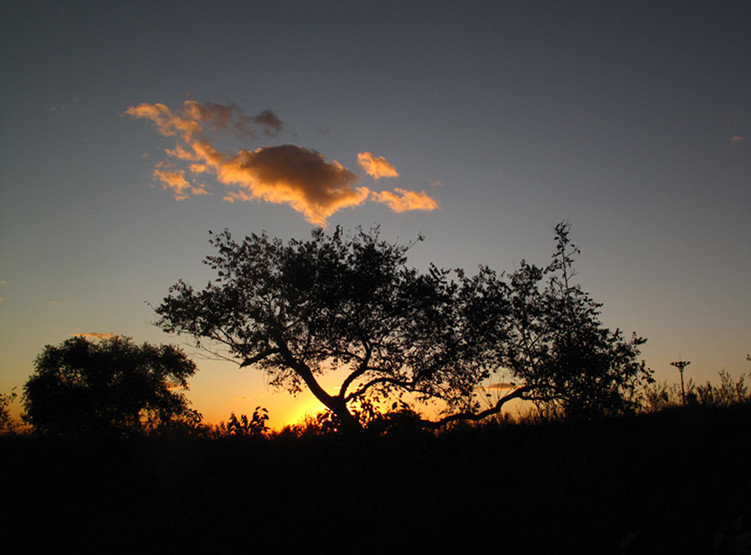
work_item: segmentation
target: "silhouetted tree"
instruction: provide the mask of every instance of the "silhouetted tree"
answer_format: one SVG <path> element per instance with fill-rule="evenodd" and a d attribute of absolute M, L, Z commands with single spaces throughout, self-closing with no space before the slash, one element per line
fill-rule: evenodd
<path fill-rule="evenodd" d="M 137 346 L 130 338 L 115 337 L 92 341 L 84 337 L 72 337 L 58 346 L 47 345 L 35 361 L 36 369 L 24 386 L 23 401 L 25 409 L 23 418 L 39 432 L 53 434 L 118 433 L 138 433 L 179 422 L 194 422 L 201 419 L 198 413 L 189 409 L 187 400 L 177 389 L 187 389 L 187 379 L 195 373 L 197 367 L 179 348 L 169 345 L 156 346 L 146 343 Z"/>
<path fill-rule="evenodd" d="M 210 239 L 219 253 L 204 260 L 219 276 L 200 291 L 181 281 L 170 289 L 170 294 L 156 310 L 160 317 L 158 325 L 168 332 L 187 333 L 211 350 L 222 344 L 242 366 L 254 366 L 269 372 L 270 383 L 296 394 L 303 384 L 334 414 L 345 428 L 361 426 L 352 410 L 360 403 L 410 393 L 418 400 L 440 399 L 455 407 L 471 395 L 474 385 L 487 371 L 480 356 L 475 357 L 474 337 L 465 334 L 466 315 L 459 298 L 467 292 L 444 271 L 433 268 L 424 275 L 406 266 L 406 253 L 411 245 L 393 245 L 380 239 L 377 227 L 369 232 L 360 229 L 348 238 L 339 227 L 331 235 L 317 228 L 309 241 L 292 240 L 285 244 L 264 234 L 247 237 L 238 244 L 226 230 Z M 330 371 L 341 371 L 342 380 L 335 391 L 324 390 L 319 377 Z"/>
<path fill-rule="evenodd" d="M 211 351 L 221 345 L 243 366 L 255 366 L 269 372 L 270 383 L 296 394 L 304 384 L 345 428 L 360 428 L 362 417 L 381 401 L 395 397 L 419 401 L 438 400 L 446 404 L 446 414 L 435 426 L 459 419 L 477 420 L 499 412 L 505 403 L 517 397 L 561 406 L 569 415 L 592 415 L 626 408 L 630 388 L 650 373 L 637 361 L 639 338 L 623 341 L 620 331 L 610 332 L 597 319 L 599 306 L 570 281 L 572 264 L 567 225 L 557 226 L 558 249 L 552 263 L 544 270 L 525 264 L 506 281 L 489 268 L 483 268 L 473 277 L 431 266 L 425 274 L 406 266 L 406 253 L 411 245 L 393 245 L 379 239 L 378 228 L 346 237 L 339 227 L 330 236 L 317 228 L 309 241 L 282 241 L 255 234 L 238 244 L 226 230 L 210 240 L 219 253 L 204 260 L 219 276 L 200 292 L 180 280 L 156 310 L 164 331 L 189 334 Z M 494 406 L 483 410 L 475 394 L 477 386 L 494 373 L 510 373 L 516 384 Z M 319 377 L 330 371 L 341 371 L 341 383 L 333 392 L 323 388 Z"/>
<path fill-rule="evenodd" d="M 469 419 L 478 420 L 499 413 L 507 402 L 513 399 L 533 401 L 540 408 L 570 417 L 587 419 L 610 414 L 618 414 L 635 409 L 637 392 L 640 385 L 653 382 L 652 373 L 639 358 L 639 348 L 646 340 L 634 335 L 627 341 L 620 330 L 613 331 L 603 326 L 599 318 L 601 303 L 596 302 L 574 282 L 574 256 L 580 252 L 569 240 L 570 224 L 564 221 L 555 227 L 556 248 L 550 264 L 543 268 L 522 261 L 519 268 L 509 275 L 484 267 L 471 279 L 460 273 L 462 284 L 460 298 L 467 316 L 463 332 L 474 336 L 475 352 L 481 357 L 483 366 L 493 368 L 493 374 L 504 383 L 503 393 L 490 407 L 480 410 L 481 402 L 475 398 L 465 411 L 445 416 L 440 423 Z"/>
<path fill-rule="evenodd" d="M 652 371 L 639 359 L 639 348 L 646 340 L 633 334 L 630 340 L 625 340 L 620 330 L 613 331 L 603 326 L 599 318 L 601 303 L 596 302 L 574 282 L 573 257 L 580 252 L 569 240 L 570 225 L 564 222 L 555 227 L 556 248 L 552 261 L 544 270 L 522 261 L 521 267 L 510 276 L 506 315 L 502 324 L 506 338 L 502 362 L 530 391 L 524 395 L 538 402 L 561 409 L 568 417 L 585 418 L 618 413 L 636 408 L 635 391 L 640 384 L 652 382 Z"/>

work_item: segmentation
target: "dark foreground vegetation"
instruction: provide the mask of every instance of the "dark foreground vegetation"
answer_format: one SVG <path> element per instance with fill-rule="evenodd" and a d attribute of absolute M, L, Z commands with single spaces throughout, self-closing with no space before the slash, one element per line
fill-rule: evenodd
<path fill-rule="evenodd" d="M 184 434 L 123 438 L 58 439 L 26 435 L 0 437 L 3 484 L 3 547 L 6 553 L 83 552 L 110 553 L 191 553 L 310 552 L 541 553 L 736 553 L 736 535 L 749 532 L 748 520 L 751 515 L 751 402 L 726 407 L 708 406 L 670 407 L 657 412 L 583 423 L 547 422 L 458 427 L 438 435 L 404 427 L 384 436 L 278 435 L 271 437 L 206 437 Z"/>
<path fill-rule="evenodd" d="M 180 281 L 156 310 L 161 328 L 193 337 L 197 346 L 223 349 L 224 357 L 268 374 L 269 383 L 295 393 L 307 387 L 329 412 L 273 434 L 264 408 L 209 427 L 183 394 L 196 367 L 178 347 L 139 345 L 124 337 L 71 338 L 59 346 L 45 346 L 21 395 L 23 428 L 9 417 L 16 392 L 0 396 L 0 463 L 4 496 L 0 553 L 298 553 L 571 553 L 613 554 L 750 553 L 751 396 L 742 376 L 737 383 L 724 371 L 719 384 L 669 386 L 655 382 L 638 349 L 646 340 L 603 327 L 598 304 L 572 280 L 575 248 L 566 222 L 556 225 L 556 250 L 548 267 L 525 264 L 508 276 L 483 267 L 476 276 L 432 267 L 426 274 L 406 266 L 406 247 L 379 240 L 377 229 L 352 235 L 315 231 L 310 241 L 281 242 L 258 234 L 237 243 L 227 231 L 211 240 L 219 254 L 205 259 L 218 276 L 202 292 Z M 503 418 L 503 405 L 516 398 L 535 408 L 519 423 Z M 320 376 L 333 369 L 346 370 L 342 384 L 330 392 L 321 387 Z M 436 401 L 447 408 L 440 420 L 424 420 L 416 407 Z"/>

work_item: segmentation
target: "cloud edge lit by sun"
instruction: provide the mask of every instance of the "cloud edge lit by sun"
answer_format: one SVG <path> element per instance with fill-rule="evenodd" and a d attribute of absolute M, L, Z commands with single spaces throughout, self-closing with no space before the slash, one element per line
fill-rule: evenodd
<path fill-rule="evenodd" d="M 178 112 L 161 103 L 144 103 L 126 108 L 124 115 L 149 120 L 160 135 L 174 140 L 174 147 L 164 150 L 167 159 L 155 163 L 152 177 L 178 201 L 211 194 L 207 185 L 196 180 L 210 173 L 225 190 L 221 198 L 227 202 L 245 201 L 286 204 L 303 215 L 306 220 L 315 225 L 326 226 L 330 217 L 339 210 L 357 207 L 368 201 L 381 203 L 398 213 L 415 210 L 428 211 L 439 209 L 441 205 L 424 191 L 417 192 L 398 187 L 391 191 L 376 192 L 365 186 L 357 186 L 360 177 L 336 160 L 327 161 L 321 153 L 301 146 L 287 144 L 262 146 L 255 149 L 240 149 L 231 154 L 222 153 L 214 147 L 213 135 L 229 132 L 240 138 L 273 138 L 284 130 L 284 123 L 269 108 L 254 116 L 244 115 L 238 106 L 186 100 Z M 377 157 L 368 152 L 357 154 L 358 165 L 374 180 L 399 177 L 399 171 L 382 156 Z"/>

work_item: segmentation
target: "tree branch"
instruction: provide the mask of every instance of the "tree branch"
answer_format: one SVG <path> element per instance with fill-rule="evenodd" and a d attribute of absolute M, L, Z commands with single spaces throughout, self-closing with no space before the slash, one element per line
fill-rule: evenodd
<path fill-rule="evenodd" d="M 524 394 L 533 390 L 535 386 L 527 385 L 517 389 L 498 400 L 494 406 L 478 413 L 466 412 L 453 414 L 436 421 L 421 420 L 421 423 L 428 428 L 436 429 L 449 423 L 462 420 L 479 421 L 493 415 L 501 412 L 503 405 L 509 401 L 517 398 L 521 399 L 525 399 Z"/>
<path fill-rule="evenodd" d="M 279 354 L 281 351 L 277 348 L 271 348 L 260 353 L 253 357 L 247 358 L 240 364 L 240 368 L 250 366 L 274 354 Z"/>

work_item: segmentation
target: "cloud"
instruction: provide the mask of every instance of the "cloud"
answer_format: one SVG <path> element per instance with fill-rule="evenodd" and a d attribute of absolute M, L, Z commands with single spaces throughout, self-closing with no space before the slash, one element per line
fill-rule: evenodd
<path fill-rule="evenodd" d="M 60 111 L 65 111 L 69 109 L 69 104 L 60 104 L 48 106 L 48 111 L 53 113 Z M 79 104 L 82 102 L 82 98 L 78 95 L 73 95 L 70 100 L 74 104 Z"/>
<path fill-rule="evenodd" d="M 222 199 L 229 202 L 248 201 L 287 204 L 315 225 L 325 226 L 329 217 L 339 210 L 360 205 L 368 200 L 384 203 L 397 213 L 409 210 L 436 210 L 439 204 L 425 193 L 397 189 L 393 192 L 372 192 L 368 187 L 356 186 L 359 177 L 336 160 L 328 161 L 317 151 L 290 144 L 263 146 L 254 150 L 241 149 L 229 155 L 216 149 L 213 135 L 225 130 L 243 138 L 273 137 L 284 129 L 284 123 L 269 109 L 252 116 L 243 115 L 239 106 L 185 101 L 180 111 L 174 111 L 162 103 L 145 103 L 127 108 L 125 115 L 150 120 L 161 135 L 175 139 L 174 147 L 165 150 L 167 159 L 157 163 L 152 176 L 179 201 L 193 196 L 210 194 L 204 185 L 196 182 L 201 176 L 212 174 L 226 189 Z M 398 176 L 396 169 L 383 158 L 365 152 L 358 155 L 359 165 L 375 179 Z"/>
<path fill-rule="evenodd" d="M 251 126 L 259 127 L 263 132 L 266 137 L 271 137 L 283 130 L 283 123 L 272 111 L 267 109 L 256 116 L 252 116 L 244 118 L 243 121 L 247 121 Z"/>
<path fill-rule="evenodd" d="M 215 165 L 219 182 L 235 186 L 225 197 L 227 201 L 256 199 L 274 203 L 285 203 L 304 215 L 312 224 L 325 225 L 327 218 L 342 208 L 359 205 L 367 199 L 370 191 L 365 187 L 353 188 L 358 177 L 336 161 L 326 162 L 320 153 L 297 146 L 288 144 L 279 146 L 262 147 L 253 151 L 243 150 L 234 157 Z"/>
<path fill-rule="evenodd" d="M 498 382 L 500 383 L 491 384 L 484 388 L 488 390 L 504 390 L 513 389 L 518 385 L 512 382 Z"/>
<path fill-rule="evenodd" d="M 111 339 L 119 336 L 115 334 L 107 333 L 77 333 L 73 335 L 76 337 L 88 338 L 97 339 Z"/>
<path fill-rule="evenodd" d="M 393 211 L 399 213 L 412 210 L 431 211 L 440 209 L 439 203 L 427 194 L 424 190 L 419 192 L 411 191 L 395 187 L 394 192 L 389 191 L 375 192 L 371 195 L 375 201 L 385 204 L 390 207 Z"/>
<path fill-rule="evenodd" d="M 174 166 L 167 161 L 159 162 L 153 172 L 153 177 L 161 181 L 165 190 L 172 190 L 175 200 L 184 200 L 190 198 L 191 195 L 200 195 L 209 194 L 203 185 L 193 185 L 187 181 L 183 170 L 172 171 Z"/>
<path fill-rule="evenodd" d="M 148 119 L 155 125 L 159 133 L 165 136 L 174 136 L 179 133 L 183 140 L 188 142 L 207 131 L 219 131 L 231 129 L 241 136 L 257 137 L 258 132 L 267 137 L 272 137 L 283 130 L 283 123 L 272 111 L 267 109 L 254 116 L 243 115 L 241 108 L 233 104 L 226 105 L 209 102 L 201 103 L 192 100 L 186 100 L 181 111 L 175 112 L 165 105 L 161 103 L 150 104 L 144 103 L 126 108 L 125 114 L 138 118 Z"/>
<path fill-rule="evenodd" d="M 148 119 L 156 126 L 158 132 L 165 136 L 173 136 L 178 133 L 182 133 L 184 141 L 189 141 L 196 134 L 201 133 L 202 127 L 199 122 L 187 117 L 183 117 L 174 113 L 170 108 L 165 105 L 160 103 L 152 104 L 143 103 L 137 106 L 128 108 L 124 113 L 133 117 Z"/>
<path fill-rule="evenodd" d="M 733 135 L 730 140 L 731 144 L 735 145 L 739 145 L 744 142 L 745 139 L 744 136 L 737 135 Z"/>
<path fill-rule="evenodd" d="M 376 180 L 384 177 L 389 178 L 398 177 L 399 174 L 394 166 L 387 162 L 386 157 L 375 157 L 369 152 L 358 153 L 358 163 L 365 172 Z"/>

